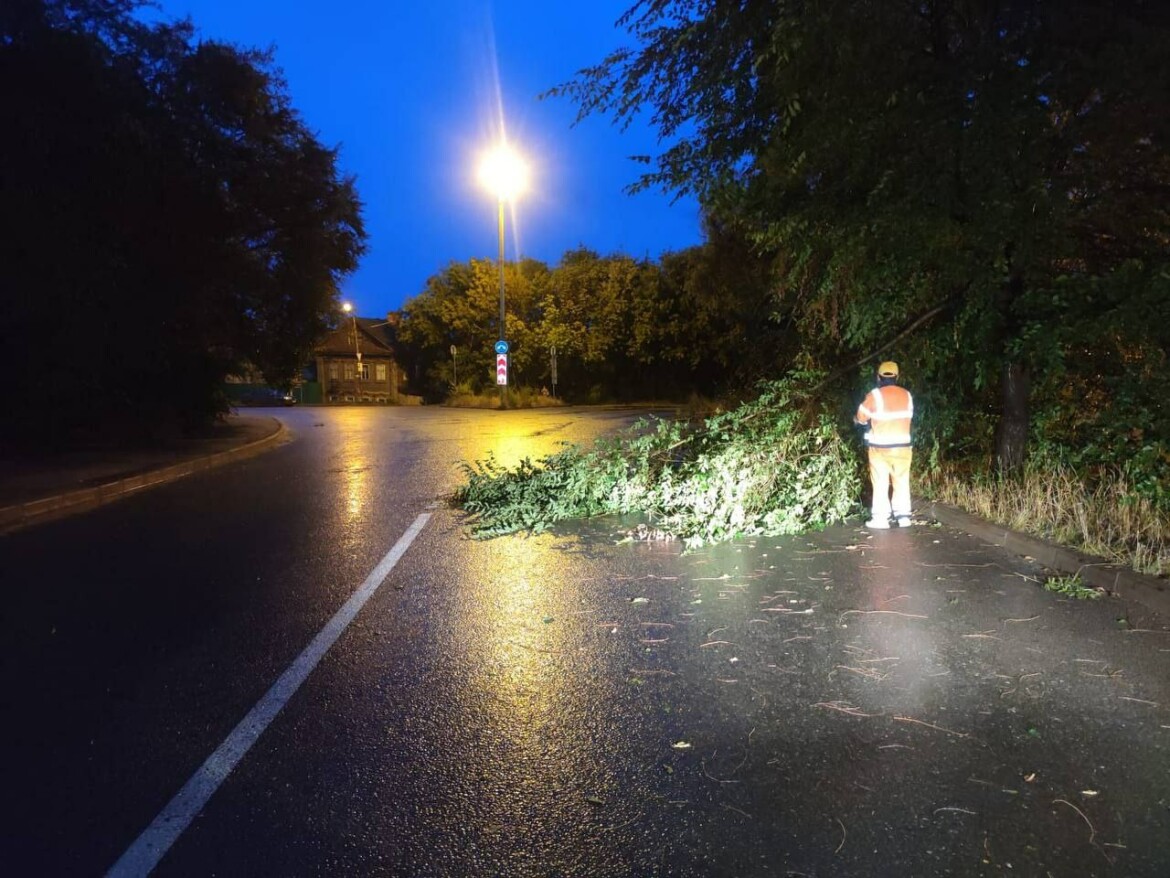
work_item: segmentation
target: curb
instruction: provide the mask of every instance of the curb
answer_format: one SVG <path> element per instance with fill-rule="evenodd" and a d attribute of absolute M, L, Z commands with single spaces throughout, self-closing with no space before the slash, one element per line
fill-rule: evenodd
<path fill-rule="evenodd" d="M 1114 597 L 1140 603 L 1170 618 L 1170 581 L 1157 577 L 1138 573 L 1128 568 L 1006 528 L 945 504 L 929 502 L 926 510 L 929 516 L 944 524 L 967 532 L 993 545 L 1001 547 L 1015 554 L 1029 557 L 1046 567 L 1065 575 L 1077 575 L 1089 587 L 1103 590 Z"/>
<path fill-rule="evenodd" d="M 215 468 L 228 463 L 254 456 L 281 442 L 287 437 L 289 430 L 281 420 L 272 418 L 276 428 L 270 435 L 237 447 L 183 461 L 175 464 L 125 477 L 92 487 L 84 488 L 0 508 L 0 534 L 6 534 L 28 526 L 67 516 L 74 513 L 93 509 L 147 488 L 177 480 L 193 473 Z"/>

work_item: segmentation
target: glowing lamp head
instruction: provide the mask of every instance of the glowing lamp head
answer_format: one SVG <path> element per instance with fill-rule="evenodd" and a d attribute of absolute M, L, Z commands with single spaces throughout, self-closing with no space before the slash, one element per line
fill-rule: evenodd
<path fill-rule="evenodd" d="M 505 143 L 484 156 L 479 167 L 479 180 L 486 189 L 495 194 L 502 200 L 509 200 L 514 198 L 525 190 L 528 182 L 528 168 L 522 158 Z"/>
<path fill-rule="evenodd" d="M 341 306 L 344 313 L 348 314 L 352 312 L 353 308 L 352 304 L 348 302 L 344 302 Z"/>

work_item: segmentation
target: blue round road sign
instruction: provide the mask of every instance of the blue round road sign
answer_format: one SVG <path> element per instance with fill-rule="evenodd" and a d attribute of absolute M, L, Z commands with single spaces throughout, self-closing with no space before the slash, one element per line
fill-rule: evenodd
<path fill-rule="evenodd" d="M 500 340 L 495 343 L 495 352 L 500 355 L 508 354 L 509 346 L 505 340 Z"/>

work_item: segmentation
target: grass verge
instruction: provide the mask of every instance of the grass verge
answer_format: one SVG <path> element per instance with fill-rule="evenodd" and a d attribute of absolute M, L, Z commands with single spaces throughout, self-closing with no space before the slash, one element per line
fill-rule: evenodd
<path fill-rule="evenodd" d="M 922 490 L 934 499 L 952 505 L 1012 529 L 1065 545 L 1147 574 L 1163 576 L 1170 574 L 1170 516 L 1149 500 L 1139 495 L 1121 470 L 1105 470 L 1090 478 L 1061 465 L 1035 463 L 1027 465 L 1019 475 L 1008 477 L 974 475 L 966 468 L 952 465 L 922 476 Z"/>

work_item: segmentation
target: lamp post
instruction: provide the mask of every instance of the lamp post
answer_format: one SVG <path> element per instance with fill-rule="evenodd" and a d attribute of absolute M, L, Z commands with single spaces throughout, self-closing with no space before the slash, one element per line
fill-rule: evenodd
<path fill-rule="evenodd" d="M 512 200 L 523 191 L 527 183 L 528 169 L 522 158 L 504 142 L 497 147 L 482 159 L 479 170 L 479 178 L 482 185 L 497 196 L 498 210 L 499 317 L 499 341 L 506 341 L 505 330 L 505 278 L 504 269 L 505 247 L 505 201 Z M 506 408 L 506 378 L 504 383 L 499 383 L 501 409 Z"/>
<path fill-rule="evenodd" d="M 347 301 L 342 304 L 342 311 L 351 316 L 352 324 L 351 330 L 353 335 L 356 362 L 355 369 L 355 393 L 360 393 L 361 367 L 361 355 L 356 320 L 356 315 L 353 311 L 353 305 Z"/>

